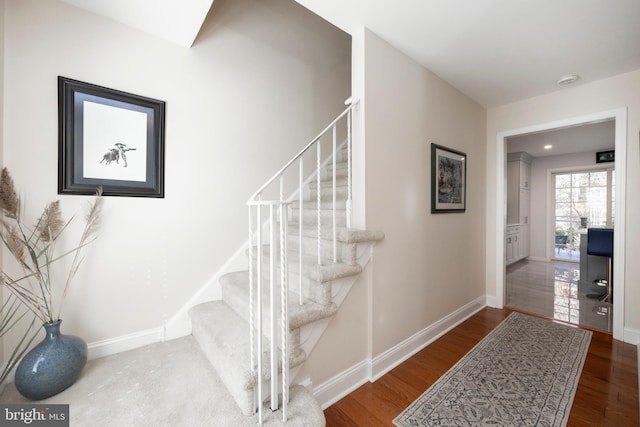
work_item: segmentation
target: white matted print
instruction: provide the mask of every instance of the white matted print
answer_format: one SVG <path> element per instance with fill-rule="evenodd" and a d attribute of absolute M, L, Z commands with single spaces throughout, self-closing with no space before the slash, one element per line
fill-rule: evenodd
<path fill-rule="evenodd" d="M 83 174 L 85 178 L 119 180 L 144 182 L 146 178 L 146 167 L 147 115 L 141 112 L 116 107 L 84 100 L 84 116 L 83 139 L 84 143 L 83 158 L 84 169 Z"/>

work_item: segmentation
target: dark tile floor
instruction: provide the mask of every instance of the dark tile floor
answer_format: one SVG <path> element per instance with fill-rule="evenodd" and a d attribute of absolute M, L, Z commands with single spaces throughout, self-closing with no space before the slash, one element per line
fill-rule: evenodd
<path fill-rule="evenodd" d="M 507 266 L 506 271 L 506 306 L 511 308 L 539 314 L 548 317 L 600 330 L 611 332 L 612 326 L 613 304 L 587 297 L 588 291 L 578 288 L 578 282 L 580 273 L 579 264 L 575 263 L 558 261 L 544 262 L 524 260 Z"/>

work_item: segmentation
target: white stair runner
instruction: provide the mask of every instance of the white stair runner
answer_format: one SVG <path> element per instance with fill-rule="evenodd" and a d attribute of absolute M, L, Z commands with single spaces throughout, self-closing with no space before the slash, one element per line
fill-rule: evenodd
<path fill-rule="evenodd" d="M 299 235 L 297 202 L 292 204 L 289 219 L 288 259 L 289 269 L 289 364 L 292 369 L 305 362 L 307 355 L 300 345 L 300 328 L 333 315 L 339 309 L 332 299 L 332 281 L 353 278 L 354 282 L 363 269 L 357 262 L 358 244 L 376 242 L 384 237 L 383 232 L 349 229 L 345 227 L 346 163 L 338 163 L 336 167 L 337 179 L 336 193 L 338 212 L 338 263 L 333 262 L 332 230 L 330 230 L 332 189 L 331 181 L 321 181 L 321 199 L 322 235 L 321 256 L 324 265 L 317 265 L 317 201 L 304 201 L 303 224 L 303 305 L 299 304 L 298 288 L 299 266 L 298 257 Z M 257 414 L 253 414 L 256 400 L 254 394 L 258 382 L 257 373 L 250 370 L 249 329 L 249 275 L 246 270 L 225 275 L 220 280 L 222 288 L 222 300 L 210 302 L 193 307 L 190 312 L 193 325 L 192 333 L 245 418 L 235 425 L 245 425 L 246 419 L 257 419 Z M 287 425 L 311 427 L 326 425 L 322 409 L 307 390 L 295 385 L 291 390 Z M 269 356 L 269 331 L 265 326 L 262 360 L 263 381 L 270 379 Z M 274 413 L 266 409 L 270 414 L 263 425 L 281 425 L 279 410 Z M 310 185 L 311 194 L 315 197 L 317 184 L 313 181 Z M 267 295 L 263 295 L 263 300 L 268 301 Z M 268 263 L 262 267 L 268 271 Z M 331 176 L 331 168 L 326 176 Z"/>

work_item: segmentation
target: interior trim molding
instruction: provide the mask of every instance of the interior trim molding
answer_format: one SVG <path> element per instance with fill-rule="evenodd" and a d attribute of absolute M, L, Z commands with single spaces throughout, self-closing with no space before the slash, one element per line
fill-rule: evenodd
<path fill-rule="evenodd" d="M 425 347 L 486 306 L 486 297 L 483 295 L 435 322 L 422 330 L 372 359 L 371 381 L 375 381 L 395 367 L 406 360 Z"/>
<path fill-rule="evenodd" d="M 164 327 L 159 327 L 116 337 L 94 342 L 88 344 L 88 358 L 89 360 L 107 356 L 141 347 L 158 342 L 163 341 Z"/>
<path fill-rule="evenodd" d="M 487 293 L 486 298 L 486 304 L 488 307 L 497 308 L 503 308 L 497 306 L 498 302 L 496 297 L 493 295 L 488 295 Z"/>
<path fill-rule="evenodd" d="M 323 410 L 329 407 L 338 401 L 369 381 L 370 360 L 363 360 L 316 387 L 312 388 L 314 396 L 321 406 Z"/>
<path fill-rule="evenodd" d="M 611 110 L 602 111 L 575 117 L 502 131 L 496 132 L 496 180 L 493 184 L 496 191 L 496 197 L 495 224 L 488 227 L 487 236 L 494 236 L 496 243 L 494 254 L 487 254 L 487 269 L 495 267 L 495 303 L 492 307 L 500 308 L 504 307 L 505 293 L 505 247 L 504 243 L 506 222 L 505 167 L 506 139 L 512 136 L 578 125 L 602 120 L 615 119 L 615 149 L 616 153 L 615 170 L 615 180 L 616 184 L 615 193 L 616 206 L 615 211 L 615 228 L 614 251 L 617 255 L 614 259 L 613 274 L 616 279 L 617 290 L 614 294 L 614 306 L 617 307 L 613 315 L 613 338 L 625 341 L 624 320 L 625 296 L 625 273 L 626 221 L 626 156 L 628 140 L 627 135 L 627 121 L 628 107 L 623 107 Z"/>
<path fill-rule="evenodd" d="M 640 330 L 635 328 L 625 327 L 624 330 L 624 342 L 625 342 L 638 346 L 640 346 Z M 640 359 L 640 348 L 638 350 L 639 352 L 638 355 Z M 639 375 L 639 380 L 640 378 L 640 373 Z"/>
<path fill-rule="evenodd" d="M 314 388 L 314 395 L 324 410 L 325 409 L 367 382 L 373 382 L 458 325 L 486 306 L 486 296 L 484 295 L 463 306 L 374 358 L 370 358 L 363 360 Z"/>

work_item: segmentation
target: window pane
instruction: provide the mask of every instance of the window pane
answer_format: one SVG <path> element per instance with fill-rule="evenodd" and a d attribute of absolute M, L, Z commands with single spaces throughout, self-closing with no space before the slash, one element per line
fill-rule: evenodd
<path fill-rule="evenodd" d="M 572 195 L 572 200 L 575 202 L 586 202 L 588 199 L 587 187 L 581 187 L 577 188 L 573 188 Z"/>
<path fill-rule="evenodd" d="M 595 204 L 599 204 L 606 208 L 607 202 L 607 196 L 608 192 L 606 187 L 594 187 L 589 190 L 589 202 L 592 207 Z"/>
<path fill-rule="evenodd" d="M 580 233 L 587 227 L 612 227 L 613 194 L 612 169 L 593 171 L 580 171 L 573 173 L 554 174 L 555 196 L 555 225 L 556 239 L 554 248 L 556 257 L 575 261 L 579 261 L 579 249 L 581 237 Z M 561 238 L 566 239 L 566 243 L 558 243 Z"/>
<path fill-rule="evenodd" d="M 555 179 L 556 183 L 556 185 L 555 183 L 556 188 L 566 188 L 571 186 L 571 175 L 569 174 L 558 174 Z"/>
<path fill-rule="evenodd" d="M 590 204 L 585 201 L 583 202 L 577 202 L 573 204 L 572 214 L 578 218 L 587 217 L 588 217 L 589 213 L 589 205 Z M 585 198 L 586 201 L 589 198 Z"/>
<path fill-rule="evenodd" d="M 559 203 L 567 203 L 571 202 L 571 190 L 572 189 L 569 188 L 565 189 L 556 189 L 556 202 Z"/>
<path fill-rule="evenodd" d="M 571 207 L 570 203 L 556 203 L 556 208 L 555 213 L 556 217 L 566 217 L 568 220 L 571 214 Z"/>
<path fill-rule="evenodd" d="M 590 184 L 592 187 L 595 186 L 601 186 L 606 187 L 607 177 L 607 171 L 600 171 L 596 172 L 592 172 L 590 175 Z"/>
<path fill-rule="evenodd" d="M 589 185 L 589 178 L 590 172 L 585 172 L 587 173 L 578 173 L 572 174 L 572 185 L 574 188 L 578 188 L 585 187 Z"/>

